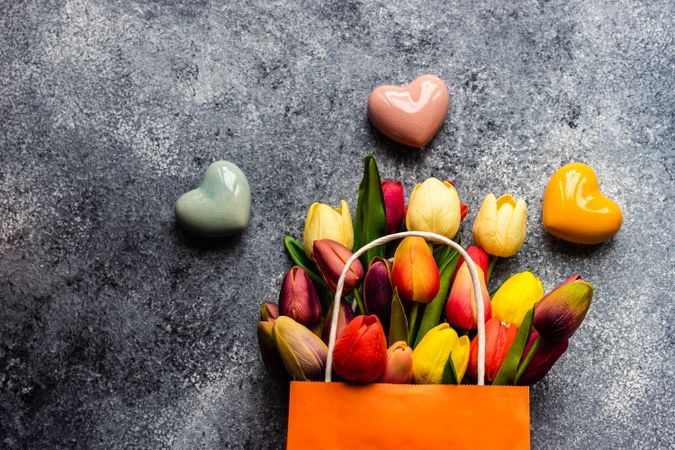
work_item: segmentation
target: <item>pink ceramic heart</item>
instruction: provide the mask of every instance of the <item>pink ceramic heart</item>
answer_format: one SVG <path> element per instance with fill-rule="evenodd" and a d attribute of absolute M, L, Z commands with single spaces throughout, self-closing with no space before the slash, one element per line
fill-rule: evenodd
<path fill-rule="evenodd" d="M 368 99 L 368 114 L 371 121 L 378 130 L 391 139 L 405 145 L 418 148 L 424 146 L 433 138 L 440 128 L 447 114 L 450 100 L 446 84 L 439 78 L 432 75 L 422 75 L 404 87 L 398 87 L 389 85 L 376 87 L 371 93 Z"/>

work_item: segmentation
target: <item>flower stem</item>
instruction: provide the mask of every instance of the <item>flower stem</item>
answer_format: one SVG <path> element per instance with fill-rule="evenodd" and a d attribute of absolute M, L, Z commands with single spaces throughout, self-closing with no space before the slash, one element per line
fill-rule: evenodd
<path fill-rule="evenodd" d="M 491 256 L 489 260 L 489 262 L 487 270 L 487 280 L 489 283 L 489 279 L 490 279 L 497 261 L 499 258 L 496 256 Z"/>
<path fill-rule="evenodd" d="M 533 344 L 530 350 L 527 355 L 518 369 L 515 380 L 515 384 L 517 384 L 519 380 L 529 365 L 531 361 L 536 353 L 540 345 L 541 337 L 538 337 Z"/>
<path fill-rule="evenodd" d="M 362 298 L 360 294 L 358 289 L 354 289 L 353 293 L 357 304 L 358 312 L 359 310 L 359 315 L 365 315 L 366 313 L 366 309 Z"/>
<path fill-rule="evenodd" d="M 419 307 L 419 303 L 413 302 L 411 306 L 410 312 L 409 327 L 409 341 L 414 344 L 415 341 L 415 337 L 416 325 Z"/>

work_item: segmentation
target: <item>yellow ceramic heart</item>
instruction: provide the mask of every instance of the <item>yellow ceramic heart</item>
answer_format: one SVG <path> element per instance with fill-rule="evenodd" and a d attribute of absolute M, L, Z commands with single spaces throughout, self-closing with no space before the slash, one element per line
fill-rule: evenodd
<path fill-rule="evenodd" d="M 542 213 L 544 226 L 547 231 L 558 238 L 568 241 L 581 244 L 595 244 L 603 242 L 618 232 L 622 223 L 622 213 L 619 206 L 600 192 L 596 175 L 591 167 L 578 162 L 565 165 L 553 174 L 547 186 L 544 196 Z"/>

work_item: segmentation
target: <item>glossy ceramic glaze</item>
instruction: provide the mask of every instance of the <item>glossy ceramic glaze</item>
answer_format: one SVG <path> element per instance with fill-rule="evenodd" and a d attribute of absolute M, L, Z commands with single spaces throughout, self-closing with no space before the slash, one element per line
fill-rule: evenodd
<path fill-rule="evenodd" d="M 369 119 L 378 130 L 391 139 L 400 143 L 413 147 L 423 147 L 434 137 L 441 127 L 447 115 L 450 100 L 446 84 L 439 78 L 432 75 L 423 75 L 404 87 L 400 87 L 388 85 L 375 88 L 371 93 L 368 99 L 368 111 Z"/>
<path fill-rule="evenodd" d="M 251 197 L 249 185 L 246 176 L 235 164 L 227 161 L 218 161 L 211 164 L 206 171 L 201 184 L 198 188 L 183 194 L 176 202 L 176 217 L 181 226 L 193 234 L 208 237 L 217 237 L 229 235 L 243 230 L 248 224 L 250 215 L 251 203 Z"/>
<path fill-rule="evenodd" d="M 544 195 L 542 215 L 545 229 L 554 236 L 567 241 L 583 244 L 595 244 L 603 242 L 618 232 L 622 223 L 622 212 L 618 205 L 600 192 L 596 175 L 592 168 L 584 164 L 576 162 L 564 166 L 554 173 L 548 184 Z"/>

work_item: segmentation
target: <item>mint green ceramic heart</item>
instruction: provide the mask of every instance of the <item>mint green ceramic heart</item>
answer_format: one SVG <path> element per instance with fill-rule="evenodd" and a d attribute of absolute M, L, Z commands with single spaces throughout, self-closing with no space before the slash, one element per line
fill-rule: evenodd
<path fill-rule="evenodd" d="M 206 171 L 201 184 L 198 188 L 183 194 L 176 202 L 176 216 L 179 223 L 188 231 L 194 234 L 207 237 L 217 237 L 229 235 L 243 230 L 248 224 L 250 215 L 251 203 L 250 189 L 246 176 L 236 165 L 230 162 L 221 160 L 211 164 Z"/>

